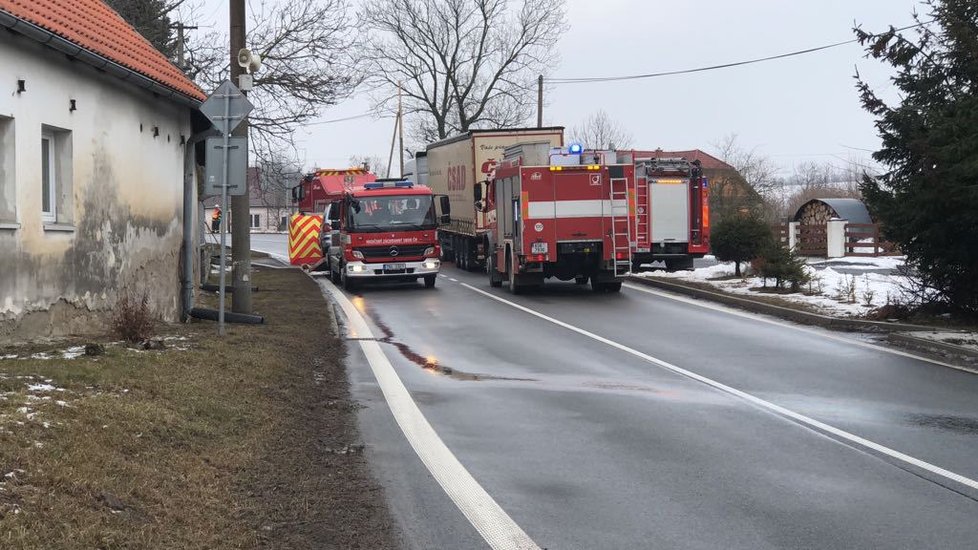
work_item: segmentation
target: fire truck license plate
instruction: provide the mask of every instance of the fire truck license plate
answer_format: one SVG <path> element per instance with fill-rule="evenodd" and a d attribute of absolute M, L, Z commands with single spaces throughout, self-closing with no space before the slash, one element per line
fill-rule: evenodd
<path fill-rule="evenodd" d="M 406 270 L 406 263 L 394 263 L 392 264 L 384 264 L 383 268 L 385 272 L 386 271 L 402 271 Z"/>

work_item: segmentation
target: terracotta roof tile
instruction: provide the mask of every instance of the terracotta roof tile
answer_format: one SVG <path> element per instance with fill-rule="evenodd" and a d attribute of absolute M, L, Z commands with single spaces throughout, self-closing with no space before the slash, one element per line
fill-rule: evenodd
<path fill-rule="evenodd" d="M 206 97 L 201 90 L 161 53 L 157 50 L 116 12 L 100 0 L 0 0 L 0 9 L 18 18 L 43 28 L 93 53 L 97 54 L 151 79 L 190 98 L 202 100 Z"/>

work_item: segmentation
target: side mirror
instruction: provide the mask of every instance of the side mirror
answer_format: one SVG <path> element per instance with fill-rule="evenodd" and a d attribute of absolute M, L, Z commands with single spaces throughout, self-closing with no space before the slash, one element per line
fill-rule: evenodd
<path fill-rule="evenodd" d="M 340 219 L 340 208 L 335 204 L 329 207 L 328 216 L 328 220 L 329 225 L 334 226 L 338 226 Z"/>
<path fill-rule="evenodd" d="M 483 185 L 480 183 L 476 183 L 473 187 L 474 199 L 475 203 L 481 201 L 483 197 Z"/>
<path fill-rule="evenodd" d="M 442 216 L 450 216 L 451 212 L 450 198 L 446 195 L 442 195 L 438 198 L 440 199 L 440 204 Z"/>

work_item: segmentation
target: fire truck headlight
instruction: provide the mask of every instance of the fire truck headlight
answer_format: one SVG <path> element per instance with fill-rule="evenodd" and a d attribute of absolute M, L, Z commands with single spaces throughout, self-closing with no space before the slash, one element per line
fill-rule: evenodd
<path fill-rule="evenodd" d="M 363 260 L 365 258 L 364 257 L 361 251 L 357 250 L 353 250 L 352 252 L 352 256 L 357 259 Z"/>
<path fill-rule="evenodd" d="M 426 248 L 423 253 L 423 257 L 424 255 L 426 257 L 435 255 L 435 248 L 436 247 L 433 246 Z"/>
<path fill-rule="evenodd" d="M 436 269 L 440 266 L 440 262 L 436 259 L 428 259 L 423 262 L 422 267 L 425 269 Z"/>

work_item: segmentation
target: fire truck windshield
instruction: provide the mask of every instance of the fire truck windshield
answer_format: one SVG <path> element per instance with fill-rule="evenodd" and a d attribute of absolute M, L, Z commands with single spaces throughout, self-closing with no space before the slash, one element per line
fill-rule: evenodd
<path fill-rule="evenodd" d="M 409 196 L 390 196 L 364 197 L 351 200 L 349 210 L 349 228 L 354 231 L 371 232 L 433 229 L 437 227 L 433 201 L 431 196 L 417 195 Z"/>

